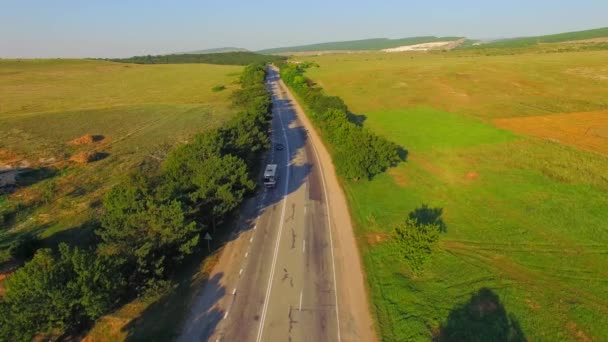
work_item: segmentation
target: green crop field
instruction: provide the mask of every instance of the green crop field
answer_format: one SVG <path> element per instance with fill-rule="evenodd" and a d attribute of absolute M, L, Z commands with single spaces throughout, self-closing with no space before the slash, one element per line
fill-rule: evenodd
<path fill-rule="evenodd" d="M 605 78 L 608 52 L 529 54 L 510 56 L 467 56 L 455 51 L 443 54 L 404 53 L 392 54 L 330 55 L 311 58 L 321 67 L 309 69 L 307 75 L 330 94 L 342 97 L 354 113 L 366 116 L 363 125 L 401 145 L 409 152 L 407 161 L 368 182 L 344 182 L 366 271 L 375 317 L 382 339 L 388 341 L 441 340 L 448 328 L 456 326 L 462 337 L 479 329 L 502 329 L 504 321 L 465 320 L 474 312 L 486 314 L 504 307 L 505 313 L 526 339 L 534 341 L 577 341 L 604 340 L 608 338 L 608 325 L 599 323 L 608 315 L 608 224 L 608 157 L 551 141 L 516 134 L 493 126 L 493 119 L 608 110 L 608 84 Z M 423 204 L 442 209 L 446 232 L 441 235 L 437 249 L 421 274 L 413 274 L 390 240 L 393 227 L 407 218 L 408 214 Z M 491 301 L 485 289 L 489 289 L 498 297 Z"/>
<path fill-rule="evenodd" d="M 34 233 L 43 239 L 43 244 L 53 246 L 61 240 L 84 244 L 91 235 L 88 223 L 95 219 L 103 193 L 124 175 L 145 160 L 155 160 L 163 157 L 169 146 L 186 141 L 194 133 L 222 124 L 234 114 L 228 99 L 242 68 L 235 66 L 223 66 L 199 64 L 179 65 L 136 65 L 86 60 L 2 60 L 0 67 L 0 165 L 26 166 L 29 171 L 21 175 L 23 184 L 16 192 L 0 197 L 0 264 L 8 259 L 7 246 L 16 238 L 26 233 Z M 69 160 L 82 153 L 95 153 L 100 160 L 80 164 Z M 83 136 L 93 136 L 95 141 L 72 143 Z M 212 88 L 219 85 L 225 86 L 226 90 L 213 92 Z"/>

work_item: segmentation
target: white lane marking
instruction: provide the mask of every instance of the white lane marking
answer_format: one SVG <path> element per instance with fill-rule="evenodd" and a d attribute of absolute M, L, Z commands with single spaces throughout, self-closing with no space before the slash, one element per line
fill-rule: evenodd
<path fill-rule="evenodd" d="M 305 252 L 305 240 L 303 240 L 302 252 Z"/>
<path fill-rule="evenodd" d="M 236 288 L 234 288 L 232 292 L 233 295 L 237 294 L 236 293 Z"/>
<path fill-rule="evenodd" d="M 299 311 L 303 310 L 302 309 L 302 302 L 303 294 L 303 290 L 301 290 L 299 301 Z"/>
<path fill-rule="evenodd" d="M 253 240 L 253 236 L 252 236 L 249 241 L 251 243 Z"/>
<path fill-rule="evenodd" d="M 252 229 L 256 230 L 257 228 L 257 224 L 253 226 L 255 227 Z"/>
<path fill-rule="evenodd" d="M 329 207 L 329 203 L 327 195 L 327 190 L 326 183 L 323 170 L 323 166 L 321 165 L 317 150 L 314 143 L 311 142 L 320 171 L 325 197 L 325 201 L 330 241 L 330 247 L 332 262 L 332 267 L 334 282 L 334 290 L 336 310 L 337 332 L 338 342 L 342 341 L 341 340 L 339 313 L 338 301 L 337 288 L 334 253 L 333 250 L 333 242 L 331 220 L 331 215 Z"/>
<path fill-rule="evenodd" d="M 256 341 L 259 342 L 262 340 L 263 330 L 272 286 L 272 282 L 277 259 L 279 243 L 282 231 L 286 207 L 286 198 L 288 194 L 290 174 L 289 160 L 290 152 L 289 144 L 281 116 L 281 111 L 279 107 L 277 107 L 277 111 L 285 142 L 286 149 L 285 149 L 287 158 L 286 171 L 286 178 L 284 189 L 284 197 L 280 221 L 278 236 L 275 243 L 275 248 L 267 288 L 261 317 Z"/>
<path fill-rule="evenodd" d="M 243 271 L 243 268 L 241 268 L 239 272 L 239 275 L 241 275 Z"/>
<path fill-rule="evenodd" d="M 248 256 L 248 252 L 245 253 L 245 258 L 249 257 Z"/>

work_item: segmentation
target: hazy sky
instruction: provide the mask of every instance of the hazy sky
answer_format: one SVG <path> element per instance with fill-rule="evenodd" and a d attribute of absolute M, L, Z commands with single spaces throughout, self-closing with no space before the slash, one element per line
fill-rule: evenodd
<path fill-rule="evenodd" d="M 555 33 L 608 26 L 608 0 L 426 0 L 413 1 L 303 0 L 298 1 L 242 0 L 161 0 L 0 0 L 0 57 L 114 57 L 187 51 L 228 46 L 256 49 L 321 42 L 381 37 L 398 38 L 425 35 L 446 35 L 476 38 L 494 38 Z"/>

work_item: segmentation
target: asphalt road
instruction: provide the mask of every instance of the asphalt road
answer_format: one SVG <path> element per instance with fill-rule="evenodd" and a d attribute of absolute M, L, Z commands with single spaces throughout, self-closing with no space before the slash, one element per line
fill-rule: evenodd
<path fill-rule="evenodd" d="M 331 231 L 324 177 L 319 167 L 316 152 L 308 138 L 308 133 L 297 118 L 290 101 L 285 97 L 278 84 L 278 73 L 270 69 L 267 85 L 272 94 L 273 108 L 272 143 L 284 145 L 282 150 L 273 149 L 268 156 L 268 163 L 278 163 L 278 181 L 275 188 L 266 190 L 247 204 L 231 247 L 226 245 L 232 255 L 223 256 L 225 273 L 215 274 L 196 300 L 181 337 L 181 341 L 340 341 L 337 288 Z"/>

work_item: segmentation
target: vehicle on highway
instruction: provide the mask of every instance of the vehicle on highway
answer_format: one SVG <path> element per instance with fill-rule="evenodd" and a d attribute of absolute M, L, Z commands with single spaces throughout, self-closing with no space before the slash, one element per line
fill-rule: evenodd
<path fill-rule="evenodd" d="M 264 185 L 268 188 L 274 188 L 276 184 L 277 176 L 277 164 L 268 164 L 264 172 Z"/>

